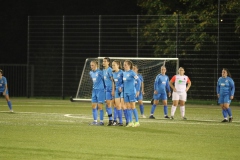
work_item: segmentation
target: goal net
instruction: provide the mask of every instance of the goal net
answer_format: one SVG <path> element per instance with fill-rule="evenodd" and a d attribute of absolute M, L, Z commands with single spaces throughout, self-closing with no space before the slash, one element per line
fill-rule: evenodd
<path fill-rule="evenodd" d="M 127 59 L 130 60 L 135 64 L 138 66 L 138 73 L 142 75 L 144 82 L 144 90 L 145 94 L 143 96 L 143 102 L 146 103 L 150 103 L 151 100 L 153 96 L 154 88 L 154 82 L 156 77 L 160 72 L 161 66 L 165 65 L 165 66 L 167 70 L 166 75 L 168 75 L 169 79 L 171 79 L 171 77 L 177 73 L 179 66 L 179 62 L 178 58 L 142 58 L 120 57 L 109 57 L 111 61 L 116 60 L 121 60 L 123 65 L 123 61 Z M 91 71 L 90 64 L 91 61 L 96 60 L 99 62 L 99 69 L 102 69 L 102 62 L 104 57 L 100 57 L 96 58 L 87 58 L 81 75 L 78 88 L 76 94 L 76 96 L 69 99 L 73 102 L 84 101 L 91 101 L 92 85 L 92 81 L 90 76 L 89 73 Z"/>

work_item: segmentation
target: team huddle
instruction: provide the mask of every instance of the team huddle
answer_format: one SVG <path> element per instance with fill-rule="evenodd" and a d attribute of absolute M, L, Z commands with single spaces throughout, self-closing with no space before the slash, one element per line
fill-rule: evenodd
<path fill-rule="evenodd" d="M 138 102 L 142 119 L 147 117 L 144 114 L 143 98 L 144 92 L 144 88 L 143 77 L 138 72 L 138 66 L 133 64 L 131 60 L 125 60 L 122 67 L 121 61 L 115 60 L 111 63 L 109 58 L 105 57 L 103 60 L 103 70 L 98 69 L 98 61 L 91 61 L 90 65 L 91 67 L 90 75 L 93 82 L 92 97 L 92 106 L 93 122 L 89 125 L 98 125 L 103 126 L 104 124 L 103 120 L 104 116 L 103 107 L 104 102 L 106 102 L 106 114 L 108 115 L 109 121 L 108 126 L 123 126 L 123 113 L 126 123 L 126 127 L 140 127 L 138 112 L 134 103 Z M 191 86 L 191 81 L 189 77 L 183 74 L 185 73 L 183 66 L 178 69 L 178 74 L 173 76 L 170 81 L 166 73 L 166 68 L 163 64 L 160 69 L 161 73 L 156 76 L 154 84 L 154 89 L 153 98 L 151 102 L 152 106 L 149 118 L 151 119 L 155 119 L 154 112 L 160 100 L 162 100 L 164 113 L 164 118 L 174 119 L 174 115 L 178 105 L 180 106 L 181 119 L 188 120 L 185 116 L 185 103 L 187 99 L 187 92 Z M 219 100 L 218 102 L 221 106 L 224 119 L 222 122 L 232 122 L 233 119 L 231 109 L 229 106 L 234 96 L 235 88 L 234 81 L 232 80 L 230 72 L 225 67 L 222 71 L 222 77 L 219 78 L 217 85 L 217 93 Z M 171 115 L 168 116 L 167 98 L 171 96 L 171 88 L 172 90 L 172 99 L 173 103 L 171 109 Z M 98 109 L 100 113 L 100 122 L 98 122 Z M 133 123 L 133 115 L 135 119 Z"/>

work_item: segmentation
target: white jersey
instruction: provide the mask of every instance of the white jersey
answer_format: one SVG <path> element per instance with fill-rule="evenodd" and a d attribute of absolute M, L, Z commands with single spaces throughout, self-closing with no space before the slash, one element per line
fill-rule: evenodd
<path fill-rule="evenodd" d="M 190 81 L 189 77 L 185 75 L 181 76 L 182 75 L 176 75 L 172 77 L 171 82 L 174 82 L 174 85 L 178 93 L 179 92 L 184 92 L 186 91 L 186 87 L 187 83 L 191 82 Z"/>

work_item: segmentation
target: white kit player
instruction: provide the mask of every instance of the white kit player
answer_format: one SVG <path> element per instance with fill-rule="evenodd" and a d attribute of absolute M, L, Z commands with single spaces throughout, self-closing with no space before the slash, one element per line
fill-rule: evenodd
<path fill-rule="evenodd" d="M 171 110 L 171 119 L 174 119 L 174 115 L 179 102 L 180 107 L 180 111 L 182 119 L 184 120 L 188 119 L 185 116 L 185 103 L 187 99 L 187 92 L 191 86 L 191 82 L 188 76 L 184 75 L 185 72 L 183 67 L 180 67 L 178 71 L 179 74 L 178 75 L 174 75 L 170 81 L 170 86 L 173 90 L 172 98 L 173 102 L 173 104 Z"/>

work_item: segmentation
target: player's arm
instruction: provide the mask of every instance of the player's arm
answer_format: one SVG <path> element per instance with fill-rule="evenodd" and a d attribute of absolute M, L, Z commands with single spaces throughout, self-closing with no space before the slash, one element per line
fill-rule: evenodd
<path fill-rule="evenodd" d="M 231 94 L 230 99 L 232 100 L 234 97 L 235 89 L 235 85 L 233 80 L 231 79 L 230 83 L 231 89 Z"/>
<path fill-rule="evenodd" d="M 4 79 L 5 86 L 5 90 L 3 92 L 4 97 L 6 94 L 6 92 L 8 88 L 6 79 Z"/>
<path fill-rule="evenodd" d="M 156 76 L 154 83 L 154 94 L 155 94 L 159 93 L 157 91 L 158 80 L 159 78 L 158 77 L 160 76 Z"/>
<path fill-rule="evenodd" d="M 173 76 L 169 83 L 170 86 L 175 93 L 177 91 L 173 84 L 174 83 L 176 79 L 176 75 L 174 76 Z"/>
<path fill-rule="evenodd" d="M 219 82 L 220 79 L 218 79 L 216 90 L 218 99 L 219 97 L 220 93 L 219 95 L 220 91 L 220 87 Z"/>
<path fill-rule="evenodd" d="M 113 97 L 115 94 L 115 83 L 113 78 L 111 78 L 112 80 L 112 93 L 111 93 Z"/>
<path fill-rule="evenodd" d="M 191 82 L 189 78 L 188 77 L 187 83 L 186 92 L 189 90 L 191 86 Z"/>
<path fill-rule="evenodd" d="M 171 92 L 169 83 L 169 79 L 167 79 L 166 86 L 166 87 L 168 94 L 169 98 L 171 96 Z"/>

